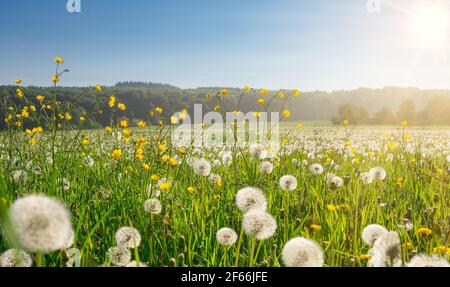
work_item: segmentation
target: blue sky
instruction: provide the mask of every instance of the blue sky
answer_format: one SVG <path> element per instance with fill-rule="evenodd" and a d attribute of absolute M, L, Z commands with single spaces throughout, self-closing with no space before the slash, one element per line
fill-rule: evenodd
<path fill-rule="evenodd" d="M 181 87 L 220 86 L 240 87 L 248 85 L 273 89 L 288 88 L 299 88 L 303 90 L 336 90 L 362 87 L 377 88 L 388 86 L 411 86 L 425 88 L 450 88 L 450 46 L 419 48 L 408 28 L 412 0 L 383 1 L 380 13 L 369 13 L 366 8 L 367 0 L 348 0 L 342 1 L 320 0 L 309 1 L 295 0 L 132 0 L 81 0 L 82 12 L 69 14 L 66 9 L 67 0 L 16 0 L 0 2 L 0 84 L 10 84 L 17 78 L 23 78 L 26 85 L 48 85 L 54 68 L 52 60 L 55 56 L 63 56 L 71 71 L 63 80 L 63 85 L 112 85 L 119 81 L 133 80 L 170 83 Z"/>

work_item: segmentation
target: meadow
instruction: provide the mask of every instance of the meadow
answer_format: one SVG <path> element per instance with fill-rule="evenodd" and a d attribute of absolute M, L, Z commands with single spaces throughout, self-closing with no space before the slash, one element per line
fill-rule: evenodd
<path fill-rule="evenodd" d="M 100 113 L 102 108 L 115 110 L 110 125 L 103 129 L 85 130 L 69 126 L 72 119 L 70 103 L 58 103 L 58 83 L 63 75 L 58 71 L 52 79 L 55 91 L 53 98 L 38 98 L 38 106 L 32 105 L 18 79 L 17 95 L 24 104 L 12 106 L 1 102 L 7 129 L 0 134 L 0 213 L 1 219 L 0 266 L 43 266 L 52 267 L 75 266 L 191 266 L 249 266 L 262 267 L 301 266 L 350 267 L 419 266 L 449 266 L 450 249 L 450 128 L 413 128 L 405 121 L 394 127 L 358 127 L 346 121 L 340 126 L 313 126 L 289 123 L 281 128 L 280 149 L 275 150 L 260 144 L 250 144 L 244 148 L 178 148 L 171 146 L 170 133 L 180 118 L 164 118 L 161 108 L 149 111 L 149 117 L 160 117 L 158 126 L 150 126 L 145 118 L 132 128 L 127 120 L 119 116 L 127 107 L 112 95 L 107 107 L 94 107 L 95 113 Z M 298 91 L 290 95 L 279 94 L 275 100 L 288 101 L 288 97 L 302 96 Z M 219 102 L 229 94 L 225 89 L 210 98 Z M 26 121 L 31 117 L 42 125 L 27 128 Z M 260 103 L 256 96 L 255 101 L 262 112 L 271 103 Z M 280 112 L 287 120 L 291 112 L 284 108 Z M 94 96 L 103 90 L 98 86 L 91 91 Z M 83 117 L 94 118 L 95 114 L 86 113 Z M 241 96 L 252 89 L 245 87 Z M 64 60 L 57 58 L 58 68 Z"/>

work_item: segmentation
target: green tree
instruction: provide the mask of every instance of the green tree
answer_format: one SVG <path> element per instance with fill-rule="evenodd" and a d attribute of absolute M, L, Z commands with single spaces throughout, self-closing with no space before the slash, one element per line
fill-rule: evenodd
<path fill-rule="evenodd" d="M 360 124 L 367 123 L 369 118 L 369 114 L 366 108 L 363 107 L 363 106 L 351 104 L 352 103 L 346 103 L 338 108 L 338 112 L 337 115 L 332 118 L 332 122 L 336 125 L 341 124 L 344 120 L 348 120 L 351 123 L 356 124 Z"/>

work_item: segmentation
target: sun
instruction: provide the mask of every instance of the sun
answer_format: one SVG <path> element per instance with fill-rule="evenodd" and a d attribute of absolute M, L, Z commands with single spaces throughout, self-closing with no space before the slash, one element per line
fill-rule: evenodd
<path fill-rule="evenodd" d="M 412 35 L 416 43 L 422 47 L 427 48 L 439 48 L 445 45 L 449 42 L 450 34 L 450 6 L 448 1 L 419 1 L 414 7 L 410 15 L 410 26 Z"/>

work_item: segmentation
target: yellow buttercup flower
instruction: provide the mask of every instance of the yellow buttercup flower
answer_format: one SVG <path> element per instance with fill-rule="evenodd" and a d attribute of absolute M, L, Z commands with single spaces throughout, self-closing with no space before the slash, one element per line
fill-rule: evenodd
<path fill-rule="evenodd" d="M 170 189 L 171 185 L 171 183 L 169 182 L 163 182 L 165 183 L 161 183 L 160 186 L 159 186 L 162 191 L 166 191 Z"/>
<path fill-rule="evenodd" d="M 229 94 L 229 90 L 227 89 L 222 89 L 218 92 L 222 95 L 226 95 Z"/>
<path fill-rule="evenodd" d="M 285 109 L 282 113 L 284 118 L 289 118 L 291 115 L 290 111 L 286 109 L 286 111 Z"/>
<path fill-rule="evenodd" d="M 251 87 L 247 85 L 247 86 L 244 87 L 244 90 L 247 92 L 251 91 L 252 88 Z"/>
<path fill-rule="evenodd" d="M 175 166 L 177 165 L 177 159 L 173 157 L 171 157 L 168 162 L 170 164 L 168 165 Z"/>
<path fill-rule="evenodd" d="M 331 212 L 333 212 L 337 210 L 336 206 L 332 204 L 328 204 L 330 205 L 327 205 L 327 210 Z"/>
<path fill-rule="evenodd" d="M 371 256 L 368 254 L 361 254 L 359 257 L 359 259 L 363 261 L 367 261 L 370 260 Z"/>
<path fill-rule="evenodd" d="M 66 112 L 64 116 L 65 120 L 67 121 L 71 121 L 72 119 L 72 115 L 68 112 Z"/>
<path fill-rule="evenodd" d="M 403 245 L 406 250 L 410 250 L 413 249 L 413 244 L 409 242 L 404 243 Z"/>
<path fill-rule="evenodd" d="M 123 111 L 126 110 L 126 105 L 122 103 L 119 103 L 117 106 L 119 110 Z"/>
<path fill-rule="evenodd" d="M 89 145 L 90 144 L 90 140 L 87 138 L 83 138 L 82 143 L 84 145 Z"/>
<path fill-rule="evenodd" d="M 17 90 L 16 88 L 16 93 L 19 98 L 22 98 L 24 95 L 24 93 L 22 89 L 18 88 Z"/>
<path fill-rule="evenodd" d="M 129 124 L 128 125 L 128 121 L 123 119 L 124 120 L 120 120 L 119 123 L 119 127 L 122 128 L 127 128 Z"/>
<path fill-rule="evenodd" d="M 108 103 L 109 107 L 112 108 L 115 106 L 116 101 L 116 97 L 113 95 L 111 96 L 110 97 Z"/>
<path fill-rule="evenodd" d="M 163 153 L 167 151 L 167 148 L 164 144 L 160 144 L 158 147 L 159 151 Z"/>
<path fill-rule="evenodd" d="M 156 113 L 161 114 L 163 113 L 163 108 L 159 107 L 156 107 L 155 110 Z"/>
<path fill-rule="evenodd" d="M 266 95 L 270 92 L 266 89 L 264 88 L 260 90 L 260 94 L 265 95 Z"/>
<path fill-rule="evenodd" d="M 121 149 L 117 149 L 112 152 L 112 156 L 115 160 L 119 160 L 122 156 L 122 151 Z"/>
<path fill-rule="evenodd" d="M 303 126 L 300 122 L 297 126 L 298 129 L 302 129 L 303 127 Z"/>
<path fill-rule="evenodd" d="M 145 128 L 147 125 L 147 123 L 146 122 L 141 120 L 141 121 L 138 122 L 138 126 L 141 128 Z"/>
<path fill-rule="evenodd" d="M 45 98 L 45 96 L 39 95 L 35 97 L 37 98 L 36 99 L 40 102 L 42 102 Z"/>
<path fill-rule="evenodd" d="M 195 192 L 195 188 L 191 186 L 190 186 L 187 188 L 187 192 L 191 194 L 193 194 Z"/>
<path fill-rule="evenodd" d="M 96 85 L 95 88 L 97 92 L 101 92 L 103 90 L 101 85 Z"/>
<path fill-rule="evenodd" d="M 106 127 L 105 130 L 107 133 L 112 133 L 113 129 L 110 127 Z"/>
<path fill-rule="evenodd" d="M 408 125 L 408 121 L 405 120 L 401 122 L 401 124 L 403 127 L 407 127 Z"/>
<path fill-rule="evenodd" d="M 265 103 L 265 99 L 261 98 L 260 97 L 257 101 L 258 104 L 264 105 Z"/>
<path fill-rule="evenodd" d="M 312 230 L 315 231 L 320 231 L 321 230 L 321 226 L 316 224 L 312 224 L 311 227 Z"/>
<path fill-rule="evenodd" d="M 294 89 L 296 90 L 293 90 L 292 94 L 295 98 L 296 97 L 300 96 L 300 91 L 298 89 Z"/>
<path fill-rule="evenodd" d="M 220 111 L 221 107 L 220 105 L 216 105 L 214 108 L 215 111 Z"/>
<path fill-rule="evenodd" d="M 79 117 L 80 122 L 84 122 L 85 121 L 85 117 L 84 116 L 80 116 L 80 119 Z"/>
<path fill-rule="evenodd" d="M 345 120 L 341 123 L 345 126 L 347 126 L 349 123 L 349 121 L 347 120 Z"/>
<path fill-rule="evenodd" d="M 283 97 L 284 99 L 285 95 L 284 91 L 279 91 L 277 94 L 278 98 L 282 99 Z"/>
<path fill-rule="evenodd" d="M 53 60 L 58 64 L 63 64 L 64 63 L 64 59 L 61 57 L 57 57 Z"/>
<path fill-rule="evenodd" d="M 161 179 L 161 177 L 160 176 L 156 174 L 152 174 L 151 176 L 151 180 L 153 181 L 157 181 Z"/>
<path fill-rule="evenodd" d="M 432 230 L 428 228 L 424 227 L 420 228 L 417 231 L 417 233 L 421 236 L 428 236 L 432 235 Z"/>
<path fill-rule="evenodd" d="M 127 128 L 124 128 L 126 129 L 122 129 L 124 130 L 122 131 L 125 137 L 130 137 L 132 134 L 132 130 L 131 130 Z"/>
<path fill-rule="evenodd" d="M 22 83 L 22 79 L 16 79 L 15 82 L 18 86 L 19 85 Z"/>
<path fill-rule="evenodd" d="M 57 83 L 60 81 L 60 77 L 55 75 L 56 76 L 52 76 L 51 81 L 56 84 Z"/>

